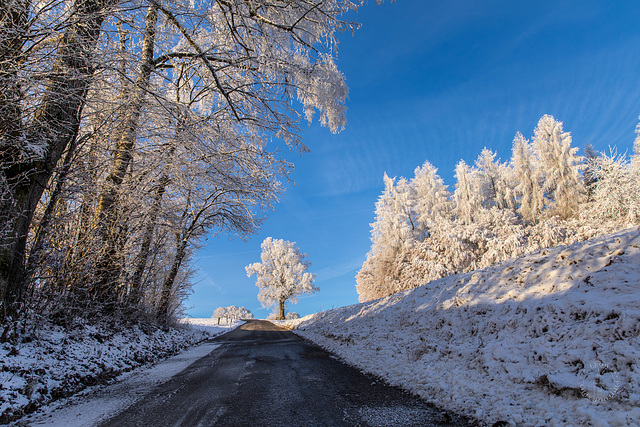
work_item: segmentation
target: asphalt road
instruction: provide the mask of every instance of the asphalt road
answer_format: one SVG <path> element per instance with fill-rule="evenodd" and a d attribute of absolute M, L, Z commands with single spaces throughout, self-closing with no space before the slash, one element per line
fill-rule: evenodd
<path fill-rule="evenodd" d="M 466 425 L 466 420 L 438 410 L 399 389 L 391 387 L 342 363 L 328 353 L 292 333 L 265 321 L 253 320 L 215 339 L 224 342 L 221 346 L 194 363 L 167 382 L 158 386 L 132 406 L 100 425 L 105 427 L 148 426 L 435 426 Z"/>

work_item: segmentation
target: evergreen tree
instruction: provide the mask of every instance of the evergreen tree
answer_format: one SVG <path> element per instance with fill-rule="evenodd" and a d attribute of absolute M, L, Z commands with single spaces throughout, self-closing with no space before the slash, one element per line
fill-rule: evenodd
<path fill-rule="evenodd" d="M 514 189 L 517 208 L 518 212 L 524 220 L 529 221 L 536 222 L 540 219 L 544 206 L 544 197 L 541 184 L 541 179 L 535 165 L 536 163 L 532 148 L 527 140 L 518 132 L 514 139 L 513 144 L 511 164 L 513 177 L 513 181 L 517 184 Z"/>
<path fill-rule="evenodd" d="M 421 167 L 417 167 L 414 172 L 414 177 L 411 181 L 411 187 L 414 193 L 414 209 L 417 219 L 425 230 L 426 238 L 430 235 L 433 229 L 437 228 L 439 223 L 444 220 L 449 220 L 452 208 L 451 195 L 446 186 L 443 180 L 437 173 L 437 169 L 429 161 L 425 161 Z"/>
<path fill-rule="evenodd" d="M 552 213 L 563 218 L 568 218 L 577 213 L 578 206 L 585 194 L 584 184 L 581 178 L 579 168 L 581 157 L 576 154 L 579 149 L 571 147 L 572 138 L 569 133 L 563 131 L 562 122 L 557 121 L 551 115 L 545 115 L 540 120 L 534 132 L 533 146 L 537 161 L 537 166 L 542 174 L 544 182 L 543 187 L 547 203 L 552 207 Z"/>
<path fill-rule="evenodd" d="M 486 208 L 495 207 L 499 209 L 512 209 L 516 206 L 513 197 L 513 191 L 510 185 L 508 176 L 509 170 L 506 166 L 495 160 L 496 153 L 486 148 L 484 148 L 475 163 L 475 167 L 477 171 L 478 184 L 482 206 Z"/>
<path fill-rule="evenodd" d="M 472 169 L 462 160 L 456 165 L 455 172 L 455 177 L 457 181 L 455 187 L 456 187 L 453 195 L 456 205 L 456 210 L 458 221 L 463 224 L 469 224 L 473 222 L 478 210 L 480 206 L 480 199 L 477 187 L 474 184 L 474 178 Z"/>

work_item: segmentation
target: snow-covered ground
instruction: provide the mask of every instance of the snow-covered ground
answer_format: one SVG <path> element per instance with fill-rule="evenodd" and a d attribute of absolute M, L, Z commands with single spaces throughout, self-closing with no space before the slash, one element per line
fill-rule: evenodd
<path fill-rule="evenodd" d="M 640 425 L 640 230 L 635 228 L 585 242 L 544 250 L 473 272 L 447 277 L 417 288 L 377 300 L 323 312 L 288 323 L 298 334 L 315 342 L 363 370 L 377 375 L 447 409 L 474 417 L 488 423 L 504 421 L 517 425 Z"/>
<path fill-rule="evenodd" d="M 228 322 L 222 318 L 219 324 L 217 318 L 184 318 L 180 320 L 182 323 L 190 325 L 191 329 L 207 332 L 213 336 L 230 331 L 245 322 L 237 320 Z"/>
<path fill-rule="evenodd" d="M 166 381 L 186 368 L 196 360 L 205 356 L 217 348 L 221 344 L 213 342 L 206 342 L 191 348 L 152 366 L 139 368 L 119 376 L 117 381 L 109 385 L 98 387 L 91 387 L 67 399 L 55 402 L 32 415 L 23 418 L 17 422 L 15 426 L 84 427 L 94 426 L 132 405 L 140 398 L 145 396 L 157 385 Z"/>
<path fill-rule="evenodd" d="M 212 319 L 183 319 L 183 323 L 196 325 L 192 327 L 176 328 L 165 331 L 157 329 L 145 331 L 137 327 L 117 331 L 104 327 L 93 326 L 80 323 L 71 331 L 51 326 L 39 329 L 23 343 L 12 345 L 5 343 L 0 346 L 0 421 L 7 422 L 50 402 L 72 395 L 90 386 L 106 383 L 137 367 L 153 363 L 180 352 L 207 338 L 226 332 L 238 324 L 214 326 Z"/>

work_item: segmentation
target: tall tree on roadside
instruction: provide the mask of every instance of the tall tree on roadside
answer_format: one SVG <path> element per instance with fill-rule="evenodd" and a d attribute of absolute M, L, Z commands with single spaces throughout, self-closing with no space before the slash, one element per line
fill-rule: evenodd
<path fill-rule="evenodd" d="M 181 63 L 197 64 L 199 70 L 195 87 L 201 113 L 220 126 L 229 126 L 262 146 L 275 137 L 302 151 L 308 150 L 300 140 L 299 117 L 294 100 L 300 101 L 304 117 L 311 120 L 315 110 L 319 112 L 321 123 L 335 132 L 343 127 L 347 87 L 333 60 L 337 32 L 356 28 L 354 24 L 341 20 L 340 14 L 358 7 L 360 3 L 348 0 L 272 2 L 235 0 L 207 3 L 151 0 L 115 12 L 119 0 L 76 0 L 72 2 L 56 2 L 48 22 L 56 29 L 46 40 L 45 56 L 57 58 L 50 68 L 47 88 L 31 91 L 30 95 L 42 93 L 36 102 L 30 98 L 31 114 L 26 116 L 16 103 L 24 101 L 19 87 L 15 85 L 13 64 L 34 44 L 22 43 L 20 34 L 26 34 L 25 25 L 29 25 L 30 2 L 11 2 L 13 8 L 3 15 L 0 27 L 9 29 L 18 38 L 1 47 L 0 84 L 9 90 L 0 97 L 0 110 L 20 116 L 10 122 L 19 128 L 16 132 L 8 127 L 1 137 L 0 218 L 10 218 L 8 230 L 0 236 L 0 297 L 2 318 L 18 305 L 25 288 L 24 266 L 29 228 L 39 201 L 64 151 L 78 135 L 88 91 L 95 81 L 103 78 L 109 68 L 117 68 L 123 91 L 112 100 L 128 100 L 121 114 L 120 128 L 116 128 L 113 167 L 98 199 L 96 218 L 102 235 L 106 236 L 102 259 L 98 266 L 98 292 L 108 292 L 117 271 L 109 261 L 115 255 L 113 229 L 123 234 L 127 229 L 114 224 L 117 200 L 129 173 L 145 103 L 151 100 L 161 105 L 166 98 L 153 79 L 156 74 L 159 80 L 173 80 Z M 104 22 L 119 14 L 139 14 L 139 9 L 148 10 L 144 30 L 109 21 L 114 33 L 117 26 L 122 48 L 116 57 L 104 53 L 104 64 L 94 57 Z M 139 77 L 130 82 L 126 71 L 136 66 L 120 66 L 121 59 L 137 56 L 125 53 L 128 39 L 143 44 L 138 59 Z M 40 70 L 22 68 L 22 75 L 36 74 L 42 82 Z M 113 58 L 116 67 L 103 66 Z M 159 20 L 162 24 L 161 38 L 157 32 Z M 128 241 L 126 235 L 117 244 Z"/>

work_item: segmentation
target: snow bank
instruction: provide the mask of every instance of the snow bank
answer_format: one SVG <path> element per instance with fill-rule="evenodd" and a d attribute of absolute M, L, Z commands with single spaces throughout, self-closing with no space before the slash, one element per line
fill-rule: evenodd
<path fill-rule="evenodd" d="M 161 360 L 209 337 L 228 331 L 229 327 L 216 327 L 205 325 L 171 329 L 167 331 L 158 329 L 144 330 L 138 327 L 117 331 L 104 327 L 83 324 L 79 324 L 72 331 L 49 325 L 38 330 L 33 336 L 25 338 L 22 343 L 14 345 L 8 343 L 0 344 L 0 424 L 14 420 L 48 402 L 74 394 L 88 386 L 105 383 L 119 375 L 136 367 Z M 189 319 L 182 322 L 199 324 L 198 319 Z"/>
<path fill-rule="evenodd" d="M 298 334 L 319 344 L 361 369 L 380 376 L 444 408 L 488 422 L 505 421 L 518 425 L 637 425 L 640 412 L 640 230 L 632 229 L 585 242 L 544 250 L 473 272 L 447 277 L 417 288 L 377 300 L 319 313 L 291 324 Z"/>
<path fill-rule="evenodd" d="M 132 406 L 140 399 L 152 392 L 157 385 L 165 382 L 185 369 L 197 360 L 207 355 L 221 345 L 219 342 L 209 341 L 198 345 L 153 365 L 137 369 L 119 376 L 118 381 L 103 387 L 91 387 L 67 399 L 55 402 L 32 415 L 23 418 L 15 424 L 17 426 L 50 426 L 78 427 L 97 426 L 104 421 Z"/>

